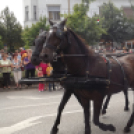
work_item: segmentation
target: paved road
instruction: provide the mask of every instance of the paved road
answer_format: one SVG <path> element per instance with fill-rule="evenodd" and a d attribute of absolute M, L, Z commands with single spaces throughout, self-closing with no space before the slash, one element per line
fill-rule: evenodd
<path fill-rule="evenodd" d="M 52 126 L 54 122 L 57 111 L 57 109 L 63 93 L 63 91 L 59 91 L 49 92 L 47 91 L 39 93 L 37 90 L 33 89 L 27 89 L 29 90 L 16 91 L 4 92 L 0 92 L 0 134 L 50 134 L 50 131 Z M 84 130 L 83 115 L 81 106 L 78 103 L 74 96 L 72 96 L 65 109 L 62 117 L 59 134 L 84 134 Z M 123 127 L 125 126 L 128 119 L 130 115 L 131 111 L 127 113 L 123 111 L 124 105 L 124 98 L 123 93 L 119 93 L 121 94 L 114 95 L 111 100 L 107 115 L 103 116 L 100 117 L 101 121 L 105 123 L 111 123 L 115 125 L 117 129 L 115 133 L 116 134 L 123 134 Z M 113 133 L 108 131 L 106 132 L 102 131 L 91 122 L 92 132 L 92 134 L 111 134 Z M 130 107 L 132 110 L 132 104 L 133 98 L 131 90 L 129 93 Z M 130 134 L 134 134 L 134 126 L 132 127 L 132 131 Z"/>

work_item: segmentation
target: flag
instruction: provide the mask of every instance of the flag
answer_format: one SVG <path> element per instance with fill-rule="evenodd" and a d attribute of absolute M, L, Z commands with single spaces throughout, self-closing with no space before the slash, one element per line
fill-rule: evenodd
<path fill-rule="evenodd" d="M 97 24 L 99 24 L 99 18 L 97 21 Z"/>

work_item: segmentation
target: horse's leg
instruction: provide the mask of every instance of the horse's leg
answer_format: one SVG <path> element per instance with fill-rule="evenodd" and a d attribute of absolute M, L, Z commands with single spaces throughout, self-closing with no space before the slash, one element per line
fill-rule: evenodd
<path fill-rule="evenodd" d="M 124 91 L 122 92 L 124 92 L 125 100 L 125 104 L 124 111 L 129 111 L 129 106 L 128 95 L 128 91 L 126 90 Z"/>
<path fill-rule="evenodd" d="M 84 114 L 85 124 L 85 134 L 91 134 L 91 128 L 89 123 L 90 119 L 90 101 L 87 99 L 81 98 L 81 104 L 84 110 Z"/>
<path fill-rule="evenodd" d="M 124 128 L 124 132 L 130 132 L 131 131 L 130 128 L 134 123 L 134 107 L 133 109 L 133 113 L 132 113 L 130 118 L 128 122 L 126 127 Z"/>
<path fill-rule="evenodd" d="M 112 95 L 107 95 L 106 98 L 106 100 L 104 104 L 102 109 L 102 113 L 103 115 L 106 114 L 106 110 L 108 106 L 111 96 Z"/>
<path fill-rule="evenodd" d="M 100 128 L 101 129 L 105 131 L 109 130 L 110 131 L 115 131 L 116 128 L 111 124 L 104 124 L 99 121 L 99 118 L 102 106 L 103 100 L 104 97 L 100 95 L 100 96 L 95 97 L 98 99 L 94 99 L 94 113 L 93 120 L 94 124 Z"/>
<path fill-rule="evenodd" d="M 58 126 L 60 123 L 61 114 L 64 108 L 64 107 L 70 98 L 72 93 L 70 90 L 65 90 L 63 97 L 61 101 L 58 109 L 58 113 L 56 119 L 56 120 L 51 131 L 51 134 L 57 134 L 58 130 Z"/>

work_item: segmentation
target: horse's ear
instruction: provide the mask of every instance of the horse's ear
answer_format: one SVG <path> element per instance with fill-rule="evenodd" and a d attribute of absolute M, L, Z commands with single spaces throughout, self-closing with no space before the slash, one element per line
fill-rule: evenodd
<path fill-rule="evenodd" d="M 67 18 L 62 21 L 60 23 L 61 26 L 65 26 L 66 22 L 67 22 Z"/>
<path fill-rule="evenodd" d="M 54 24 L 54 22 L 50 20 L 49 21 L 50 25 L 53 26 Z"/>

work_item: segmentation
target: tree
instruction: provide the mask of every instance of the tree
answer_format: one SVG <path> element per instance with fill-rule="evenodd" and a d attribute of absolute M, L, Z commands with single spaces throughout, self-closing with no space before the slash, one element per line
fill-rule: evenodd
<path fill-rule="evenodd" d="M 3 47 L 2 37 L 0 35 L 0 49 L 4 48 Z"/>
<path fill-rule="evenodd" d="M 1 12 L 0 17 L 1 18 L 0 25 L 0 34 L 2 37 L 2 39 L 3 43 L 7 45 L 10 49 L 11 51 L 14 47 L 17 48 L 22 45 L 23 41 L 22 43 L 21 36 L 22 28 L 19 22 L 17 22 L 17 19 L 15 17 L 13 12 L 10 12 L 9 8 L 7 7 Z"/>
<path fill-rule="evenodd" d="M 133 5 L 134 1 L 132 4 L 132 0 L 129 0 L 130 4 L 131 4 L 131 8 L 133 11 L 133 17 L 134 15 L 134 3 Z"/>
<path fill-rule="evenodd" d="M 25 48 L 29 48 L 29 46 L 32 46 L 34 39 L 39 35 L 39 31 L 42 30 L 47 30 L 45 31 L 49 30 L 49 25 L 46 24 L 46 17 L 44 17 L 40 18 L 40 20 L 35 24 L 33 24 L 31 28 L 26 27 L 23 31 L 22 34 L 22 38 L 25 44 Z"/>
<path fill-rule="evenodd" d="M 100 16 L 96 15 L 95 16 L 91 18 L 87 16 L 87 12 L 89 11 L 89 6 L 90 2 L 95 1 L 93 0 L 82 0 L 82 3 L 80 4 L 76 4 L 73 9 L 74 9 L 74 12 L 73 13 L 68 15 L 66 14 L 62 15 L 66 18 L 68 18 L 67 25 L 70 28 L 84 39 L 85 39 L 86 42 L 91 45 L 95 44 L 100 38 L 102 34 L 102 33 L 106 33 L 104 29 L 101 26 L 101 24 L 97 25 L 99 24 L 96 23 L 99 17 Z"/>
<path fill-rule="evenodd" d="M 131 28 L 132 28 L 130 23 L 126 17 L 125 17 L 123 12 L 122 9 L 117 9 L 119 8 L 115 7 L 113 3 L 109 2 L 110 3 L 104 3 L 101 8 L 101 15 L 100 15 L 103 19 L 104 17 L 102 24 L 103 28 L 105 28 L 107 32 L 107 34 L 103 34 L 102 37 L 107 43 L 110 39 L 110 41 L 115 42 L 121 43 L 127 40 L 132 38 L 132 32 Z"/>

